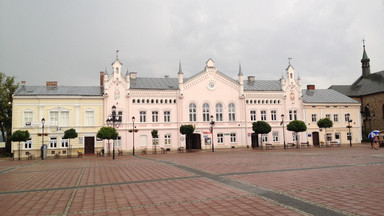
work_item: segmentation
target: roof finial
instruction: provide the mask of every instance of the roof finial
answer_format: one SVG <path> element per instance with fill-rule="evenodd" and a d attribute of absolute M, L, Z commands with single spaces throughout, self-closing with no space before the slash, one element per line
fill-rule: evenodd
<path fill-rule="evenodd" d="M 365 47 L 365 41 L 364 37 L 362 41 L 363 43 L 363 47 Z"/>
<path fill-rule="evenodd" d="M 239 71 L 238 76 L 243 75 L 241 66 L 241 62 L 239 62 Z"/>
<path fill-rule="evenodd" d="M 118 59 L 118 54 L 119 50 L 116 50 L 116 59 Z"/>
<path fill-rule="evenodd" d="M 292 58 L 290 57 L 288 58 L 289 64 L 290 66 L 291 64 L 291 62 Z"/>
<path fill-rule="evenodd" d="M 181 63 L 181 60 L 179 60 L 179 70 L 178 74 L 183 74 Z"/>

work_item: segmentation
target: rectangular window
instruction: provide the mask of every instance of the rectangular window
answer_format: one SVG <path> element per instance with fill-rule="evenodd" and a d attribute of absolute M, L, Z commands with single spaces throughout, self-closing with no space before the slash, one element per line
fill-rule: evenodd
<path fill-rule="evenodd" d="M 27 149 L 31 149 L 32 147 L 32 142 L 31 138 L 24 143 L 24 148 Z"/>
<path fill-rule="evenodd" d="M 170 122 L 170 111 L 164 111 L 164 122 Z"/>
<path fill-rule="evenodd" d="M 171 145 L 171 135 L 170 134 L 166 134 L 164 137 L 164 144 L 167 145 Z"/>
<path fill-rule="evenodd" d="M 326 114 L 326 118 L 331 119 L 331 114 Z"/>
<path fill-rule="evenodd" d="M 261 113 L 261 119 L 262 121 L 266 121 L 267 119 L 267 117 L 266 110 L 262 110 Z"/>
<path fill-rule="evenodd" d="M 272 133 L 273 137 L 273 142 L 278 142 L 279 140 L 279 133 L 278 132 L 274 132 Z"/>
<path fill-rule="evenodd" d="M 50 111 L 50 121 L 51 125 L 55 125 L 57 126 L 59 122 L 58 111 Z"/>
<path fill-rule="evenodd" d="M 24 114 L 24 126 L 31 126 L 31 123 L 33 119 L 33 112 L 29 111 L 25 111 Z"/>
<path fill-rule="evenodd" d="M 256 121 L 256 111 L 255 110 L 251 110 L 250 113 L 251 122 L 252 121 Z"/>
<path fill-rule="evenodd" d="M 338 114 L 334 114 L 333 117 L 334 122 L 338 122 L 339 117 Z"/>
<path fill-rule="evenodd" d="M 264 143 L 268 142 L 268 135 L 267 134 L 263 134 L 262 137 L 262 142 Z"/>
<path fill-rule="evenodd" d="M 114 140 L 115 149 L 116 148 L 121 148 L 121 136 L 118 136 L 117 139 Z"/>
<path fill-rule="evenodd" d="M 57 148 L 57 138 L 55 137 L 51 137 L 49 143 L 49 147 L 52 148 Z"/>
<path fill-rule="evenodd" d="M 297 120 L 297 111 L 295 110 L 291 110 L 290 109 L 289 114 L 290 121 L 295 120 Z"/>
<path fill-rule="evenodd" d="M 152 114 L 152 122 L 158 122 L 158 111 L 153 111 Z"/>
<path fill-rule="evenodd" d="M 231 133 L 230 136 L 230 142 L 232 143 L 236 143 L 237 142 L 236 139 L 236 133 Z"/>
<path fill-rule="evenodd" d="M 327 141 L 332 141 L 332 134 L 331 133 L 327 133 L 326 138 L 327 136 Z"/>
<path fill-rule="evenodd" d="M 59 125 L 62 126 L 69 126 L 69 111 L 64 111 L 60 112 L 60 120 L 61 118 Z"/>
<path fill-rule="evenodd" d="M 63 148 L 67 148 L 68 147 L 69 139 L 62 139 L 61 142 L 61 147 Z"/>
<path fill-rule="evenodd" d="M 274 110 L 272 110 L 271 113 L 271 119 L 272 121 L 276 121 L 277 119 L 277 112 Z"/>
<path fill-rule="evenodd" d="M 219 144 L 223 144 L 224 142 L 224 135 L 220 133 L 218 134 L 217 135 L 217 143 Z"/>
<path fill-rule="evenodd" d="M 85 121 L 84 125 L 87 126 L 94 126 L 94 111 L 85 111 Z"/>
<path fill-rule="evenodd" d="M 313 114 L 311 115 L 312 119 L 312 122 L 317 122 L 317 114 Z"/>
<path fill-rule="evenodd" d="M 349 118 L 350 114 L 348 113 L 346 114 L 345 115 L 345 121 L 348 122 L 350 117 Z"/>
<path fill-rule="evenodd" d="M 144 111 L 140 111 L 140 122 L 146 122 L 146 112 Z"/>

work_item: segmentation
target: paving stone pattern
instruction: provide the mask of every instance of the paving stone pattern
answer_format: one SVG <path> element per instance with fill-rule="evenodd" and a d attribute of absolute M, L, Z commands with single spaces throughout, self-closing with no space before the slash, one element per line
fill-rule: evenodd
<path fill-rule="evenodd" d="M 233 149 L 187 153 L 152 154 L 136 156 L 118 156 L 115 161 L 110 157 L 93 157 L 23 161 L 11 161 L 7 159 L 0 159 L 0 215 L 384 215 L 384 149 L 372 150 L 369 145 L 355 145 L 351 147 L 329 148 L 260 150 L 242 149 Z"/>

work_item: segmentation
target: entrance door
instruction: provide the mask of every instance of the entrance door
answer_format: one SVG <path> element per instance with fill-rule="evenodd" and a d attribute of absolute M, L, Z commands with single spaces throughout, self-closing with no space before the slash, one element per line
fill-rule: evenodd
<path fill-rule="evenodd" d="M 319 132 L 313 132 L 312 135 L 312 141 L 314 146 L 318 146 L 319 144 Z"/>
<path fill-rule="evenodd" d="M 258 141 L 258 137 L 256 133 L 252 133 L 251 138 L 252 148 L 260 147 L 259 146 Z"/>
<path fill-rule="evenodd" d="M 88 154 L 94 154 L 94 151 L 95 147 L 94 149 L 95 138 L 93 137 L 85 137 L 85 147 L 84 151 L 86 151 L 83 153 Z"/>

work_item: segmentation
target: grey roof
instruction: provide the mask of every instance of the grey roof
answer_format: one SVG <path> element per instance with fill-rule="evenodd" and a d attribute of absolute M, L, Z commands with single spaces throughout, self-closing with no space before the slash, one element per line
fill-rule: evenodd
<path fill-rule="evenodd" d="M 281 91 L 281 84 L 279 80 L 258 80 L 252 81 L 244 80 L 244 90 L 247 91 Z"/>
<path fill-rule="evenodd" d="M 380 72 L 373 73 L 369 75 L 366 77 L 361 76 L 351 85 L 333 85 L 329 87 L 329 89 L 333 89 L 345 95 L 352 97 L 354 97 L 366 95 L 377 93 L 384 92 L 384 71 L 380 71 Z"/>
<path fill-rule="evenodd" d="M 303 98 L 303 102 L 306 103 L 333 103 L 337 104 L 342 103 L 355 104 L 359 104 L 359 103 L 351 98 L 331 89 L 319 89 L 313 90 L 303 89 L 302 92 Z"/>
<path fill-rule="evenodd" d="M 131 79 L 130 89 L 148 89 L 167 90 L 177 90 L 179 86 L 178 85 L 178 79 L 176 78 L 138 78 L 134 79 Z"/>
<path fill-rule="evenodd" d="M 72 96 L 101 96 L 103 95 L 103 91 L 102 87 L 98 86 L 59 86 L 55 87 L 47 86 L 21 86 L 15 91 L 14 95 L 17 96 Z"/>

